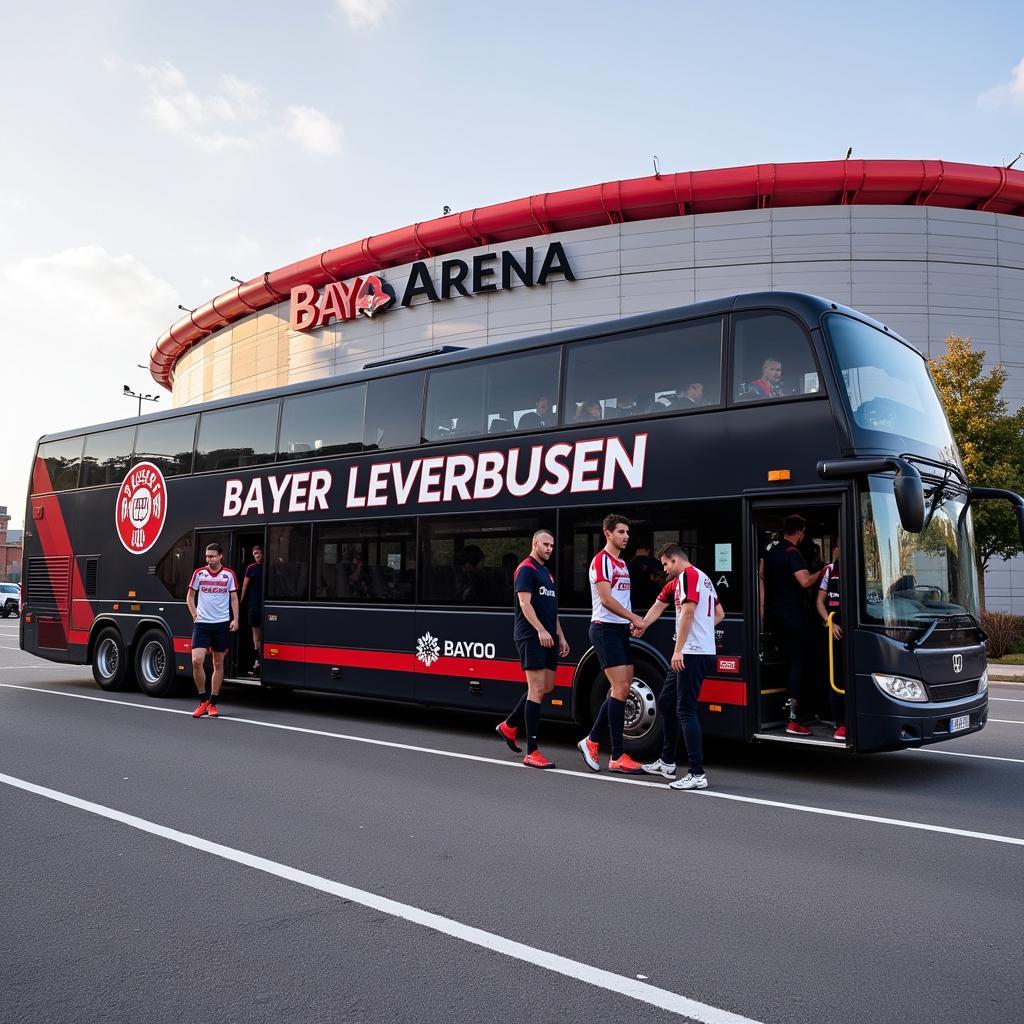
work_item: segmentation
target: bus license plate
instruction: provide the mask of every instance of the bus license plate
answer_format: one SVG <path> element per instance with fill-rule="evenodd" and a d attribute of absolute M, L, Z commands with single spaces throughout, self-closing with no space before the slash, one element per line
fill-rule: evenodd
<path fill-rule="evenodd" d="M 953 733 L 967 729 L 970 727 L 970 716 L 967 715 L 951 718 L 950 723 L 950 733 Z"/>

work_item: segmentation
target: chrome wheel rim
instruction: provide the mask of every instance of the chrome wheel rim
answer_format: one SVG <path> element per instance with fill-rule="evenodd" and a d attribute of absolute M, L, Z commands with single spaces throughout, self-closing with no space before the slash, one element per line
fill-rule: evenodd
<path fill-rule="evenodd" d="M 155 685 L 161 681 L 166 668 L 166 656 L 163 644 L 156 640 L 147 643 L 141 652 L 139 666 L 141 675 L 145 683 Z"/>
<path fill-rule="evenodd" d="M 96 659 L 97 669 L 105 679 L 113 678 L 118 670 L 120 659 L 119 645 L 112 638 L 105 638 L 97 648 Z"/>
<path fill-rule="evenodd" d="M 649 684 L 641 678 L 635 677 L 625 703 L 625 714 L 624 737 L 638 741 L 649 735 L 654 728 L 657 720 L 657 696 Z"/>

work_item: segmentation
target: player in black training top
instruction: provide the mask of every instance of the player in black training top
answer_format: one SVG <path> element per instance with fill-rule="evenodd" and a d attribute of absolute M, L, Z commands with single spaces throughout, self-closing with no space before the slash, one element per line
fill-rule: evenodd
<path fill-rule="evenodd" d="M 527 679 L 527 691 L 507 719 L 497 725 L 496 730 L 513 752 L 519 753 L 518 730 L 525 726 L 527 751 L 523 764 L 541 769 L 554 768 L 555 763 L 545 758 L 538 749 L 538 733 L 543 698 L 554 689 L 558 657 L 568 657 L 569 648 L 558 620 L 555 583 L 546 565 L 554 549 L 554 536 L 546 530 L 539 530 L 533 535 L 531 553 L 516 569 L 514 583 L 516 597 L 515 610 L 514 638 Z"/>

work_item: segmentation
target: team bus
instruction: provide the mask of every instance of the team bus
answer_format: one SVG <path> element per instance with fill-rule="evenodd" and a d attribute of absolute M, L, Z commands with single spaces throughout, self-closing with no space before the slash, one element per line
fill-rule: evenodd
<path fill-rule="evenodd" d="M 262 668 L 251 676 L 255 653 L 245 614 L 227 663 L 227 678 L 274 688 L 299 688 L 505 714 L 523 690 L 512 634 L 513 575 L 540 527 L 557 538 L 551 562 L 570 656 L 560 662 L 546 715 L 587 724 L 608 690 L 588 640 L 590 559 L 604 544 L 601 521 L 611 511 L 630 518 L 633 609 L 643 610 L 658 593 L 656 551 L 676 541 L 712 577 L 727 613 L 717 632 L 717 664 L 699 696 L 706 733 L 743 740 L 836 744 L 826 724 L 829 686 L 845 692 L 846 748 L 863 752 L 915 747 L 980 730 L 988 716 L 985 637 L 980 624 L 970 505 L 980 499 L 1011 500 L 1024 518 L 1024 500 L 1008 492 L 971 490 L 923 356 L 885 326 L 849 308 L 809 295 L 775 292 L 746 295 L 467 350 L 440 350 L 367 366 L 359 372 L 46 436 L 37 443 L 26 516 L 22 649 L 53 661 L 91 665 L 98 687 L 114 691 L 134 684 L 154 699 L 169 694 L 192 675 L 186 589 L 208 543 L 219 541 L 239 578 L 258 544 L 265 551 Z M 758 559 L 791 512 L 808 520 L 805 557 L 813 569 L 841 543 L 843 640 L 828 651 L 826 629 L 814 630 L 800 707 L 811 737 L 786 735 L 784 664 L 759 618 Z M 635 642 L 636 677 L 627 705 L 627 750 L 640 757 L 657 748 L 661 729 L 656 699 L 672 651 L 670 615 Z"/>

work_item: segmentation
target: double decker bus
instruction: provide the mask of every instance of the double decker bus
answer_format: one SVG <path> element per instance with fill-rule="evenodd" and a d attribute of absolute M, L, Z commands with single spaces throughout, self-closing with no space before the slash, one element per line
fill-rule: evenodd
<path fill-rule="evenodd" d="M 633 608 L 644 610 L 659 590 L 651 556 L 669 541 L 680 544 L 715 583 L 727 613 L 717 632 L 718 660 L 699 697 L 706 733 L 735 739 L 838 745 L 822 720 L 807 738 L 786 735 L 784 665 L 761 624 L 758 597 L 758 559 L 791 512 L 807 519 L 807 561 L 826 561 L 841 541 L 844 640 L 829 651 L 824 630 L 813 630 L 800 712 L 827 719 L 829 685 L 845 691 L 846 747 L 863 752 L 919 746 L 980 730 L 988 716 L 985 638 L 980 627 L 970 505 L 978 499 L 1011 500 L 1024 521 L 1024 501 L 1013 493 L 971 490 L 923 356 L 886 327 L 853 310 L 810 295 L 776 292 L 746 295 L 526 339 L 369 364 L 360 372 L 42 437 L 35 455 L 26 515 L 23 650 L 54 661 L 91 665 L 97 685 L 109 691 L 133 685 L 157 699 L 192 676 L 186 588 L 209 543 L 219 541 L 239 577 L 258 543 L 264 550 L 263 659 L 258 679 L 247 674 L 255 656 L 244 616 L 227 661 L 228 680 L 501 713 L 516 701 L 524 684 L 512 638 L 513 573 L 540 527 L 556 536 L 552 565 L 570 657 L 561 661 L 545 715 L 586 725 L 608 690 L 587 637 L 590 618 L 589 562 L 604 543 L 601 520 L 611 510 L 630 518 Z M 627 704 L 626 749 L 641 757 L 658 747 L 661 729 L 656 699 L 672 648 L 669 615 L 635 642 L 636 676 Z"/>

